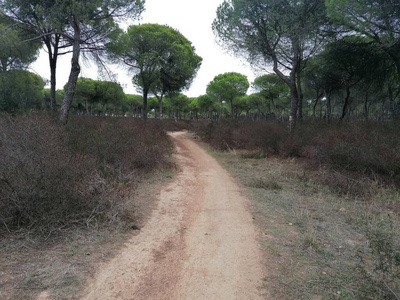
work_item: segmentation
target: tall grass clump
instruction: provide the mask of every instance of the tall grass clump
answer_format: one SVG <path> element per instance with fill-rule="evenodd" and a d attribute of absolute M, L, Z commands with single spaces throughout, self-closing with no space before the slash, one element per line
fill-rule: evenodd
<path fill-rule="evenodd" d="M 117 192 L 122 188 L 132 188 L 140 177 L 167 163 L 167 158 L 172 150 L 172 145 L 165 132 L 157 124 L 145 124 L 139 121 L 128 119 L 73 116 L 66 127 L 44 114 L 32 114 L 13 117 L 3 114 L 0 118 L 0 126 L 2 130 L 0 137 L 0 220 L 0 231 L 30 230 L 41 233 L 46 236 L 62 228 L 108 222 L 123 222 L 126 215 L 125 199 Z"/>

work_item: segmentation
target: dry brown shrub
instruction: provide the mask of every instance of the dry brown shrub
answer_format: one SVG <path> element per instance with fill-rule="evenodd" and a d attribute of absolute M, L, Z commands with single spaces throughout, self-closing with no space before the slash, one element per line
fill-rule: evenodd
<path fill-rule="evenodd" d="M 71 116 L 68 127 L 62 126 L 48 115 L 42 114 L 33 114 L 14 117 L 0 115 L 0 124 L 2 131 L 0 138 L 0 211 L 0 230 L 14 231 L 21 229 L 31 229 L 47 236 L 62 228 L 73 226 L 83 226 L 98 225 L 104 222 L 120 223 L 128 216 L 126 202 L 129 192 L 138 182 L 138 178 L 167 163 L 166 157 L 172 152 L 172 144 L 163 130 L 155 124 L 147 124 L 130 119 L 86 117 Z"/>
<path fill-rule="evenodd" d="M 220 120 L 211 122 L 194 122 L 192 129 L 206 142 L 210 143 L 214 148 L 222 150 L 233 149 L 241 149 L 251 151 L 261 151 L 264 157 L 270 154 L 286 157 L 298 157 L 307 159 L 310 166 L 327 168 L 331 172 L 343 172 L 344 176 L 351 176 L 350 182 L 356 182 L 363 178 L 368 181 L 375 181 L 400 187 L 400 145 L 399 124 L 376 122 L 334 122 L 328 123 L 320 121 L 305 121 L 297 126 L 295 132 L 289 133 L 285 123 L 266 121 L 234 120 Z M 336 181 L 339 190 L 354 190 L 355 194 L 364 188 L 364 184 L 349 184 L 339 176 Z"/>

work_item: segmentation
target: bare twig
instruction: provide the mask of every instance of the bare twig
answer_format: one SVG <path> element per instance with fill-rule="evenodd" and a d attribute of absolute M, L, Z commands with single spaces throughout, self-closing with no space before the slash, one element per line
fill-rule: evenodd
<path fill-rule="evenodd" d="M 7 231 L 9 232 L 7 233 L 11 233 L 11 232 L 8 227 L 4 219 L 2 217 L 2 221 L 5 226 Z"/>
<path fill-rule="evenodd" d="M 383 281 L 383 282 L 388 290 L 394 295 L 397 300 L 400 300 L 400 297 L 390 288 L 386 282 L 387 281 Z"/>

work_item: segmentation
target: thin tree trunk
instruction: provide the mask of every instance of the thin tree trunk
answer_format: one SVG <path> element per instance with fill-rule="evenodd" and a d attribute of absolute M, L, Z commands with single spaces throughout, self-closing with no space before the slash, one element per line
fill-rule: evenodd
<path fill-rule="evenodd" d="M 326 104 L 326 121 L 329 122 L 331 121 L 332 115 L 331 98 L 331 91 L 326 92 L 325 90 Z"/>
<path fill-rule="evenodd" d="M 347 112 L 349 102 L 350 94 L 350 89 L 347 85 L 346 88 L 346 94 L 345 101 L 343 107 L 342 114 L 340 118 L 342 121 L 345 117 Z"/>
<path fill-rule="evenodd" d="M 379 119 L 380 121 L 384 121 L 385 119 L 385 99 L 386 101 L 385 97 L 382 97 L 381 100 L 380 105 L 381 103 L 380 108 L 380 115 Z"/>
<path fill-rule="evenodd" d="M 156 94 L 157 100 L 158 98 L 159 112 L 159 119 L 162 120 L 163 118 L 163 101 L 162 103 L 164 93 L 162 92 L 160 96 L 157 96 Z"/>
<path fill-rule="evenodd" d="M 365 121 L 368 121 L 369 119 L 369 114 L 368 99 L 368 92 L 366 92 L 364 96 L 364 113 Z"/>
<path fill-rule="evenodd" d="M 147 120 L 147 108 L 148 92 L 149 92 L 148 89 L 144 89 L 143 92 L 143 99 L 142 114 L 142 118 L 143 120 Z"/>
<path fill-rule="evenodd" d="M 60 36 L 59 34 L 55 34 L 54 41 L 54 45 L 52 45 L 51 40 L 51 36 L 47 36 L 44 38 L 44 42 L 47 48 L 50 68 L 50 98 L 49 109 L 53 111 L 56 110 L 56 71 L 58 55 Z"/>
<path fill-rule="evenodd" d="M 392 121 L 396 121 L 398 118 L 398 113 L 396 109 L 395 97 L 394 96 L 393 90 L 391 86 L 389 86 L 388 89 L 389 100 L 389 104 Z"/>
<path fill-rule="evenodd" d="M 7 71 L 8 63 L 7 64 L 7 60 L 8 59 L 4 58 L 2 59 L 1 60 L 1 69 L 3 73 Z"/>
<path fill-rule="evenodd" d="M 292 69 L 290 73 L 290 78 L 289 78 L 279 70 L 278 65 L 278 59 L 275 54 L 271 57 L 274 64 L 273 69 L 276 74 L 288 85 L 290 89 L 291 99 L 291 103 L 289 121 L 289 129 L 290 131 L 294 130 L 297 122 L 298 104 L 299 99 L 298 92 L 296 84 L 296 80 L 298 69 L 300 66 L 300 53 L 298 49 L 296 44 L 294 44 L 294 49 L 293 62 Z"/>
<path fill-rule="evenodd" d="M 85 102 L 86 114 L 89 115 L 89 107 L 87 99 L 85 99 Z"/>
<path fill-rule="evenodd" d="M 79 21 L 77 20 L 76 16 L 72 15 L 71 18 L 71 24 L 74 30 L 73 50 L 72 54 L 71 65 L 71 69 L 67 85 L 67 89 L 61 106 L 61 110 L 60 119 L 63 124 L 66 124 L 68 120 L 68 116 L 69 112 L 73 99 L 76 85 L 78 77 L 80 73 L 79 57 L 80 55 L 80 46 L 81 34 L 79 25 Z"/>
<path fill-rule="evenodd" d="M 318 91 L 317 93 L 314 105 L 313 106 L 312 112 L 312 116 L 315 120 L 316 116 L 316 108 L 323 94 L 321 93 L 322 94 L 318 94 Z"/>
<path fill-rule="evenodd" d="M 298 120 L 300 123 L 303 119 L 303 99 L 304 97 L 301 84 L 301 73 L 299 69 L 296 77 L 297 81 L 298 102 Z"/>

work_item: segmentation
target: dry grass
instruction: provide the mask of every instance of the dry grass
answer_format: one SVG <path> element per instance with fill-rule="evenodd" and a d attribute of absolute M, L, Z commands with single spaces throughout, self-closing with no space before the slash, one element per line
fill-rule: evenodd
<path fill-rule="evenodd" d="M 274 299 L 397 299 L 400 295 L 400 221 L 400 197 L 397 191 L 374 185 L 368 187 L 376 192 L 356 196 L 333 192 L 331 188 L 320 183 L 321 171 L 303 167 L 300 159 L 282 159 L 274 158 L 260 159 L 244 158 L 243 152 L 233 151 L 229 153 L 215 153 L 215 155 L 232 174 L 245 188 L 246 193 L 252 201 L 251 209 L 260 230 L 260 241 L 264 250 L 268 272 L 264 282 Z M 264 182 L 272 182 L 281 189 L 265 187 Z M 254 181 L 258 184 L 248 184 Z"/>

